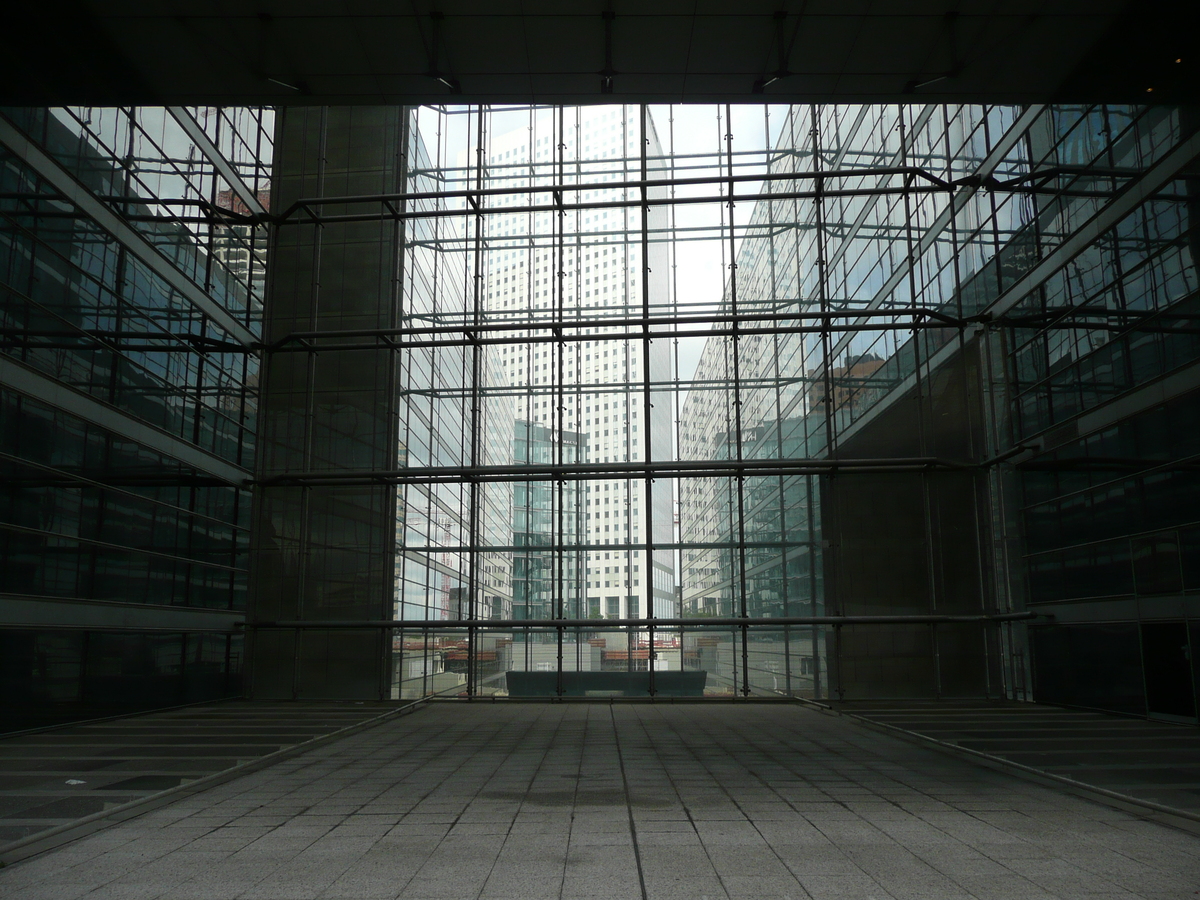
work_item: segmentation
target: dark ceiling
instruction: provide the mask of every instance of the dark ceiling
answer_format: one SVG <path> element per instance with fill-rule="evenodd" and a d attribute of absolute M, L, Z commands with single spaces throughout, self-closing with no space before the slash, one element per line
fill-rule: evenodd
<path fill-rule="evenodd" d="M 940 101 L 945 102 L 1197 102 L 1196 32 L 1184 4 L 1118 0 L 589 0 L 442 0 L 347 0 L 337 3 L 318 0 L 44 0 L 26 0 L 0 20 L 0 93 L 7 104 L 182 104 L 186 105 L 483 103 Z"/>

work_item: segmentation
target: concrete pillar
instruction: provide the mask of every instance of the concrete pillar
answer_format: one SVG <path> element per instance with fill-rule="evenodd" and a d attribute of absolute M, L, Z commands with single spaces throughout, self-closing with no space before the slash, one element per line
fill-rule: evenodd
<path fill-rule="evenodd" d="M 361 487 L 260 487 L 256 493 L 250 622 L 344 620 L 393 618 L 396 493 L 391 485 Z M 390 350 L 269 353 L 264 363 L 258 435 L 259 480 L 289 473 L 396 468 L 398 456 L 396 358 Z M 389 328 L 398 325 L 402 232 L 395 222 L 376 221 L 335 225 L 292 224 L 280 227 L 271 256 L 264 339 L 268 344 L 291 333 L 329 329 Z M 357 108 L 287 108 L 279 112 L 272 208 L 280 212 L 299 198 L 402 192 L 404 180 L 405 111 L 400 107 Z M 390 637 L 377 630 L 318 629 L 252 632 L 249 691 L 255 698 L 384 698 L 389 692 Z M 335 215 L 340 209 L 327 205 L 322 212 Z"/>

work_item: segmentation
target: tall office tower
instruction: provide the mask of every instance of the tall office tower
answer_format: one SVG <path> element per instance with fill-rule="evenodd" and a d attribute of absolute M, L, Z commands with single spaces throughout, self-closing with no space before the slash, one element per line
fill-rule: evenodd
<path fill-rule="evenodd" d="M 481 181 L 485 188 L 560 187 L 557 211 L 547 206 L 547 194 L 506 193 L 488 201 L 513 211 L 488 219 L 484 301 L 491 322 L 512 322 L 517 339 L 501 350 L 500 365 L 519 418 L 561 434 L 576 432 L 586 437 L 587 463 L 610 467 L 673 457 L 668 382 L 670 369 L 668 340 L 640 340 L 655 326 L 631 324 L 630 320 L 670 312 L 665 208 L 636 204 L 642 189 L 630 183 L 664 176 L 667 168 L 652 118 L 640 106 L 518 110 L 494 115 Z M 671 541 L 673 509 L 670 482 L 652 482 L 631 467 L 629 478 L 596 478 L 584 489 L 586 561 L 581 615 L 609 618 L 672 614 L 676 609 L 673 553 L 656 549 L 648 561 L 646 547 Z M 587 322 L 585 340 L 557 341 L 546 328 L 519 328 L 522 322 L 544 323 L 557 319 Z M 655 186 L 647 195 L 662 197 L 666 189 Z"/>
<path fill-rule="evenodd" d="M 396 614 L 398 618 L 435 619 L 509 618 L 512 614 L 511 554 L 508 550 L 472 550 L 511 546 L 513 487 L 505 482 L 457 483 L 443 481 L 430 483 L 403 483 L 399 485 L 396 572 Z M 485 391 L 503 381 L 496 348 L 449 345 L 414 337 L 398 368 L 400 468 L 507 465 L 512 460 L 514 430 L 511 401 L 503 396 L 472 403 L 472 387 Z M 402 234 L 401 267 L 406 274 L 398 294 L 399 324 L 413 328 L 459 328 L 473 316 L 476 291 L 469 265 L 464 269 L 463 239 L 471 223 L 437 216 L 446 203 L 427 197 L 411 201 L 413 208 L 430 215 L 406 221 Z M 443 187 L 439 179 L 447 149 L 437 136 L 448 118 L 433 108 L 405 109 L 404 190 L 426 196 Z"/>

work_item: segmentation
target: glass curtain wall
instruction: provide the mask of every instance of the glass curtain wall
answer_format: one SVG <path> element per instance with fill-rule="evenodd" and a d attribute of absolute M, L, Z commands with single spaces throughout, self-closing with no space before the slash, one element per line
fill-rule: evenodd
<path fill-rule="evenodd" d="M 242 638 L 233 625 L 246 609 L 249 489 L 255 446 L 258 358 L 252 350 L 262 317 L 268 229 L 248 216 L 269 202 L 274 112 L 260 109 L 109 108 L 0 109 L 0 459 L 4 486 L 0 496 L 0 679 L 10 728 L 240 694 Z"/>
<path fill-rule="evenodd" d="M 405 230 L 401 327 L 333 336 L 322 347 L 393 349 L 401 361 L 398 467 L 369 477 L 398 485 L 397 615 L 393 630 L 393 695 L 656 695 L 852 697 L 1027 696 L 1036 671 L 1018 621 L 1037 603 L 1062 599 L 1063 572 L 1114 540 L 1131 580 L 1187 591 L 1187 513 L 1146 521 L 1149 538 L 1067 527 L 1063 496 L 1079 502 L 1105 480 L 1083 483 L 1053 430 L 1195 360 L 1187 318 L 1195 287 L 1190 253 L 1191 125 L 1179 110 L 1096 107 L 910 106 L 431 108 L 410 111 L 404 195 L 352 198 L 333 213 L 311 204 L 281 228 L 394 218 Z M 1157 454 L 1133 476 L 1140 485 L 1187 478 L 1175 461 L 1190 454 L 1187 435 L 1161 436 Z M 310 352 L 298 340 L 276 352 Z"/>

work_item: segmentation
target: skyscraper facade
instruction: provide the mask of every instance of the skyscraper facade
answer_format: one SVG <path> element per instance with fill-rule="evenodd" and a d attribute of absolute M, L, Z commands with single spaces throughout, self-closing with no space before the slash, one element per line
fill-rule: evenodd
<path fill-rule="evenodd" d="M 672 457 L 669 341 L 644 343 L 623 337 L 641 331 L 628 320 L 642 317 L 651 305 L 656 316 L 669 312 L 664 208 L 651 209 L 644 224 L 639 210 L 623 204 L 639 195 L 638 181 L 662 176 L 667 166 L 652 118 L 639 107 L 610 106 L 531 110 L 496 118 L 487 145 L 483 187 L 508 189 L 562 183 L 562 210 L 536 209 L 533 196 L 511 192 L 496 199 L 500 214 L 490 219 L 484 275 L 489 320 L 514 323 L 510 344 L 498 349 L 501 374 L 519 417 L 560 434 L 578 433 L 585 438 L 586 454 L 579 462 L 609 466 Z M 670 483 L 628 478 L 596 478 L 585 485 L 583 541 L 588 548 L 584 570 L 583 615 L 620 619 L 671 614 L 676 608 L 673 552 L 643 549 L 672 539 L 673 503 Z M 594 322 L 585 339 L 565 344 L 533 339 L 535 332 L 519 328 L 522 321 L 548 321 L 555 317 Z M 643 226 L 655 232 L 655 241 L 642 241 Z M 590 190 L 571 190 L 582 182 Z"/>

